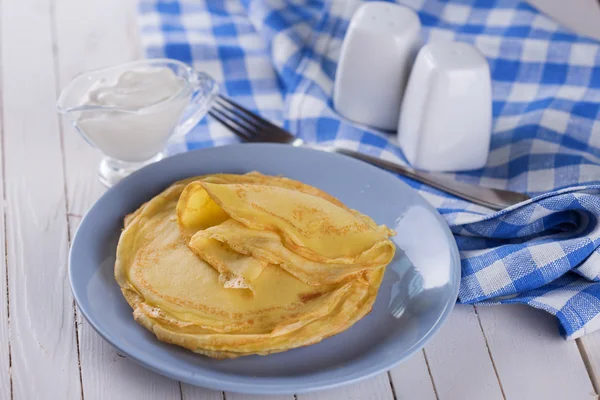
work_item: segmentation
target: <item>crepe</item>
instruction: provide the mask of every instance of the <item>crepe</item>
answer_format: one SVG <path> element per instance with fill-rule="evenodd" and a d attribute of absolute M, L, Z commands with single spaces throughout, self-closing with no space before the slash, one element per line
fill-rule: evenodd
<path fill-rule="evenodd" d="M 125 227 L 118 242 L 115 277 L 126 299 L 133 309 L 134 318 L 163 341 L 185 347 L 195 352 L 218 358 L 271 353 L 311 344 L 345 330 L 371 310 L 387 264 L 394 256 L 395 247 L 388 237 L 395 233 L 384 226 L 377 226 L 370 218 L 348 208 L 327 193 L 294 180 L 252 173 L 244 175 L 220 174 L 192 178 L 176 183 L 143 205 L 125 219 Z"/>

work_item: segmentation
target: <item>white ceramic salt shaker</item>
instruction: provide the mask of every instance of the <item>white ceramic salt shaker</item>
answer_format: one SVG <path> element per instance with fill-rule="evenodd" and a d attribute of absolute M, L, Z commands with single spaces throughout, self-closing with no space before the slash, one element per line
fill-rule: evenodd
<path fill-rule="evenodd" d="M 368 2 L 359 7 L 352 18 L 342 45 L 335 79 L 333 100 L 336 111 L 349 120 L 384 130 L 396 130 L 399 112 L 405 86 L 415 57 L 420 46 L 420 22 L 417 14 L 407 7 L 385 2 Z"/>
<path fill-rule="evenodd" d="M 489 149 L 492 118 L 491 81 L 489 67 L 485 58 L 473 47 L 465 43 L 451 42 L 440 42 L 425 45 L 420 51 L 415 61 L 406 89 L 398 123 L 398 142 L 411 165 L 415 168 L 432 171 L 457 171 L 479 169 L 486 165 Z"/>

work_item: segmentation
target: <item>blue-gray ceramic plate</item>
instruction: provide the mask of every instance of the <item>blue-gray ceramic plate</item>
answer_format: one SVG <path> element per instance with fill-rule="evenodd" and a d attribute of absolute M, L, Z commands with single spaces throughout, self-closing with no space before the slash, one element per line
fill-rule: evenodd
<path fill-rule="evenodd" d="M 144 366 L 163 375 L 195 385 L 216 389 L 246 393 L 269 394 L 297 393 L 335 387 L 373 376 L 391 368 L 424 346 L 448 316 L 457 298 L 460 274 L 460 262 L 455 241 L 441 216 L 419 195 L 395 176 L 362 162 L 340 155 L 284 145 L 266 144 L 244 144 L 199 150 L 177 155 L 141 169 L 106 192 L 89 211 L 82 222 L 73 241 L 69 264 L 70 283 L 79 309 L 98 333 L 120 351 Z M 314 345 L 268 356 L 251 356 L 230 360 L 214 360 L 162 342 L 133 320 L 132 311 L 124 299 L 113 277 L 113 270 L 116 244 L 123 225 L 123 217 L 178 179 L 208 173 L 244 173 L 254 170 L 273 175 L 280 174 L 317 187 L 335 196 L 347 205 L 372 217 L 376 222 L 396 229 L 398 233 L 393 239 L 398 248 L 396 257 L 389 265 L 372 312 L 346 331 Z"/>

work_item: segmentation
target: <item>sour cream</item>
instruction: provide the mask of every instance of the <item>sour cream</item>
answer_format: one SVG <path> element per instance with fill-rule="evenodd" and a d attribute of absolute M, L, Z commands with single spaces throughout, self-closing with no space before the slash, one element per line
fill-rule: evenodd
<path fill-rule="evenodd" d="M 190 100 L 192 92 L 186 80 L 179 77 L 168 67 L 149 67 L 128 70 L 123 72 L 113 81 L 103 78 L 93 83 L 84 95 L 81 105 L 86 107 L 86 111 L 82 111 L 76 122 L 77 126 L 92 143 L 108 156 L 120 161 L 129 162 L 141 162 L 151 159 L 163 150 L 169 137 L 173 134 L 182 115 Z"/>

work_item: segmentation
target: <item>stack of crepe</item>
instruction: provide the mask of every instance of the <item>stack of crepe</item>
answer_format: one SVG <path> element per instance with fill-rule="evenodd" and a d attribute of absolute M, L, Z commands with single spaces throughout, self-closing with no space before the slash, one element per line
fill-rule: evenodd
<path fill-rule="evenodd" d="M 118 243 L 115 276 L 136 320 L 162 340 L 214 358 L 230 358 L 253 354 L 267 354 L 316 343 L 348 328 L 371 310 L 387 264 L 394 256 L 395 248 L 389 237 L 395 233 L 384 226 L 379 226 L 368 217 L 343 205 L 339 200 L 318 189 L 290 179 L 250 173 L 244 175 L 220 174 L 197 177 L 175 183 L 125 218 L 125 227 Z"/>

